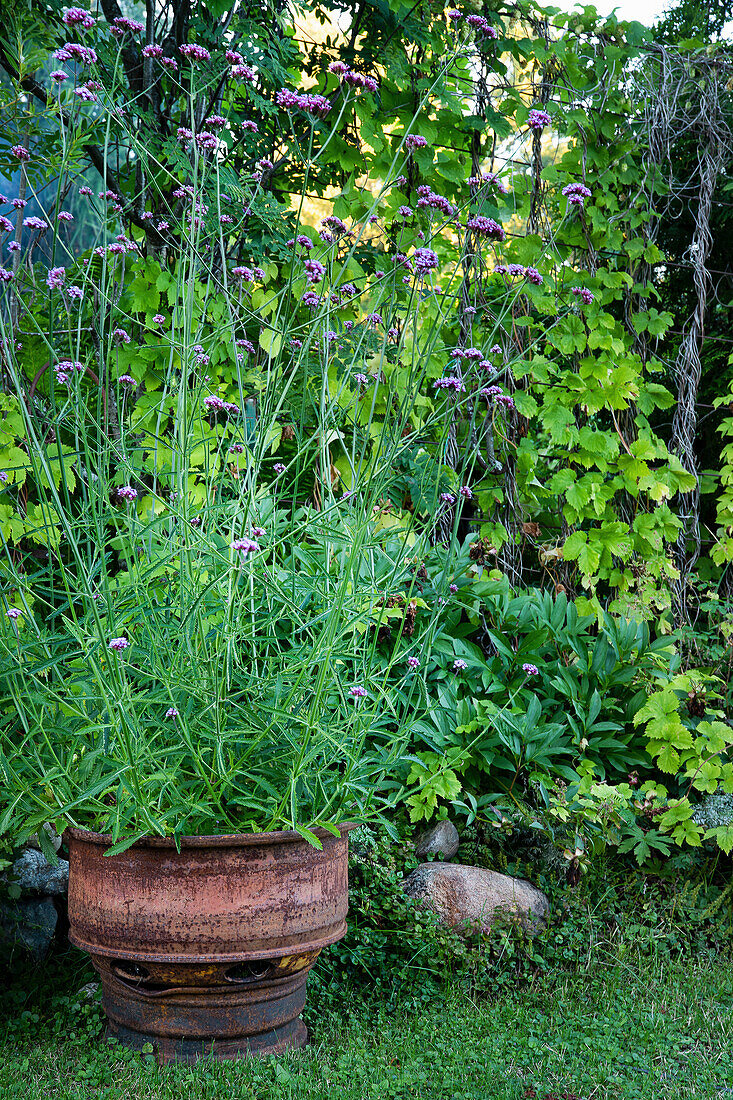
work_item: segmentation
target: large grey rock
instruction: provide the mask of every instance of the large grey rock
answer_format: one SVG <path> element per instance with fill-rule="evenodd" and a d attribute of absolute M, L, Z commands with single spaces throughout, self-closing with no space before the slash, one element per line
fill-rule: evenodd
<path fill-rule="evenodd" d="M 549 902 L 544 893 L 526 881 L 482 868 L 457 864 L 429 863 L 421 865 L 403 881 L 403 891 L 420 904 L 435 911 L 443 923 L 451 927 L 487 931 L 498 920 L 517 919 L 532 935 L 540 930 L 549 911 Z"/>
<path fill-rule="evenodd" d="M 55 931 L 57 922 L 57 914 L 52 897 L 26 898 L 13 902 L 0 904 L 0 941 L 10 946 L 16 945 L 24 948 L 39 960 L 46 955 Z"/>
<path fill-rule="evenodd" d="M 23 894 L 32 893 L 42 895 L 57 895 L 65 893 L 68 889 L 69 869 L 69 862 L 60 858 L 55 866 L 51 865 L 39 849 L 27 848 L 14 862 L 7 875 L 7 883 L 16 885 Z"/>
<path fill-rule="evenodd" d="M 416 854 L 420 859 L 430 855 L 441 855 L 446 859 L 451 859 L 458 851 L 460 839 L 456 827 L 449 821 L 445 820 L 438 823 L 420 834 L 416 840 L 415 849 Z"/>

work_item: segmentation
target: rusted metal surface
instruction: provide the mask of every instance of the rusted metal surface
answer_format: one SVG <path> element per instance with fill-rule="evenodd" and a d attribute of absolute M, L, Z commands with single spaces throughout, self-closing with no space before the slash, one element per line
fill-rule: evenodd
<path fill-rule="evenodd" d="M 317 829 L 324 851 L 315 849 L 294 832 L 183 838 L 180 854 L 171 839 L 158 838 L 143 839 L 124 852 L 108 858 L 103 852 L 112 845 L 110 837 L 69 828 L 64 835 L 70 850 L 69 915 L 73 944 L 92 953 L 150 962 L 234 962 L 304 953 L 325 947 L 344 936 L 347 907 L 347 826 L 338 838 Z"/>
<path fill-rule="evenodd" d="M 156 838 L 140 840 L 128 850 L 107 858 L 102 854 L 112 844 L 109 837 L 70 828 L 65 834 L 70 863 L 69 896 L 70 940 L 89 952 L 100 977 L 111 1033 L 124 1043 L 140 1049 L 147 1042 L 153 1043 L 160 1061 L 191 1061 L 207 1053 L 225 1059 L 257 1052 L 272 1052 L 305 1044 L 307 1032 L 298 1018 L 304 1004 L 307 975 L 321 949 L 344 935 L 347 908 L 348 826 L 342 826 L 339 838 L 322 831 L 322 853 L 293 833 L 183 838 L 180 854 L 172 841 Z"/>

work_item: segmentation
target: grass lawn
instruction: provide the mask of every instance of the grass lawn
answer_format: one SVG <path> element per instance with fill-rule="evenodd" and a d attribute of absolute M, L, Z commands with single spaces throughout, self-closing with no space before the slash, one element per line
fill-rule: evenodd
<path fill-rule="evenodd" d="M 179 1100 L 232 1100 L 236 1097 L 279 1100 L 392 1100 L 452 1098 L 467 1100 L 665 1100 L 733 1097 L 733 975 L 724 964 L 695 968 L 643 964 L 641 968 L 617 965 L 602 973 L 576 976 L 474 999 L 454 990 L 420 1008 L 412 1000 L 396 1000 L 392 1009 L 353 997 L 339 1015 L 310 1004 L 307 1019 L 313 1042 L 307 1050 L 284 1057 L 161 1069 L 151 1061 L 104 1043 L 97 1006 L 58 993 L 49 1007 L 24 1011 L 16 991 L 17 1009 L 0 1017 L 0 1100 Z"/>

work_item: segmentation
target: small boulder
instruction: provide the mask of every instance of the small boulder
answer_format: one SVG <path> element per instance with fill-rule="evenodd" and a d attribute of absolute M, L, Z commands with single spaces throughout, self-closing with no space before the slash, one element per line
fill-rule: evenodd
<path fill-rule="evenodd" d="M 26 848 L 14 862 L 7 875 L 7 881 L 19 888 L 22 894 L 59 895 L 67 892 L 69 876 L 69 862 L 60 858 L 54 867 L 39 850 L 34 848 Z"/>
<path fill-rule="evenodd" d="M 0 905 L 0 942 L 24 948 L 37 960 L 44 959 L 55 932 L 58 916 L 52 897 L 42 898 L 27 898 Z"/>
<path fill-rule="evenodd" d="M 500 920 L 518 920 L 531 935 L 540 930 L 550 907 L 546 895 L 527 881 L 482 868 L 457 864 L 428 863 L 421 865 L 404 880 L 403 889 L 406 894 L 420 904 L 435 911 L 443 924 L 456 928 L 467 927 L 474 930 L 488 931 L 492 924 Z"/>
<path fill-rule="evenodd" d="M 442 855 L 444 859 L 451 859 L 458 851 L 460 838 L 456 827 L 449 821 L 445 820 L 438 823 L 421 833 L 416 840 L 415 847 L 416 854 L 420 859 L 430 855 L 436 856 Z"/>

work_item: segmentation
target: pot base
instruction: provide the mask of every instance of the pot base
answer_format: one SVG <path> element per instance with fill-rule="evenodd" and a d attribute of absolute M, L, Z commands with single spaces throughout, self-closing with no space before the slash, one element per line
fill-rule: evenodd
<path fill-rule="evenodd" d="M 164 1065 L 173 1063 L 192 1064 L 204 1058 L 212 1058 L 216 1060 L 234 1060 L 252 1056 L 277 1055 L 289 1050 L 303 1048 L 308 1040 L 308 1031 L 299 1017 L 266 1033 L 229 1040 L 211 1039 L 172 1038 L 138 1032 L 110 1021 L 107 1031 L 108 1038 L 114 1039 L 122 1045 L 140 1052 L 147 1046 L 151 1046 L 159 1064 Z"/>

